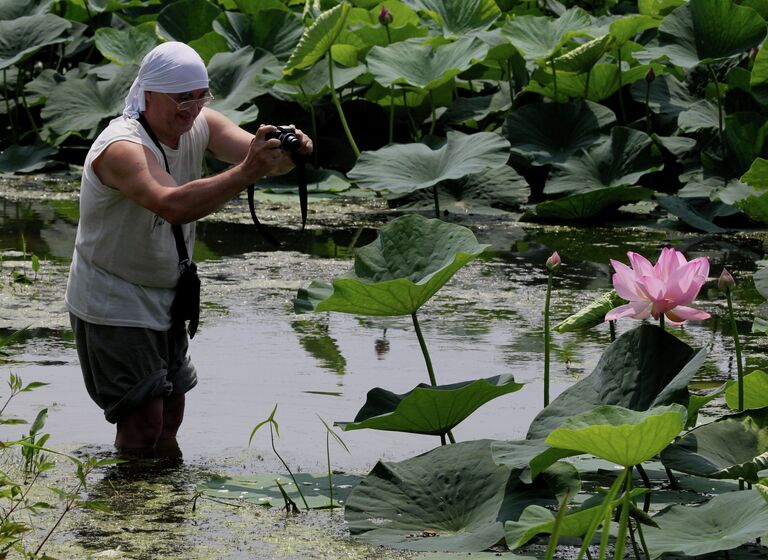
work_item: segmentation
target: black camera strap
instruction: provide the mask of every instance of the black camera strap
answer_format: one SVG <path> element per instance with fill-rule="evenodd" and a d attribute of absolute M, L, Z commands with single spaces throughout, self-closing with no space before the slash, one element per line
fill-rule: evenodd
<path fill-rule="evenodd" d="M 177 224 L 171 224 L 172 231 L 175 239 L 175 243 L 179 258 L 179 265 L 182 270 L 185 266 L 189 266 L 190 260 L 188 253 L 181 226 Z M 143 126 L 145 130 L 162 154 L 167 173 L 170 174 L 170 170 L 167 157 L 157 137 L 151 127 L 142 113 L 140 113 L 138 119 L 139 123 Z"/>
<path fill-rule="evenodd" d="M 189 323 L 187 330 L 190 338 L 194 338 L 199 322 L 199 282 L 196 271 L 196 265 L 190 258 L 188 253 L 181 226 L 177 224 L 171 224 L 171 226 L 179 259 L 179 270 L 183 278 L 190 273 L 196 285 L 195 289 L 197 301 L 195 305 L 196 308 L 189 317 Z M 168 160 L 165 152 L 156 135 L 149 124 L 144 115 L 140 113 L 138 120 L 162 154 L 166 171 L 170 176 L 170 170 Z M 172 306 L 172 315 L 176 302 L 176 297 Z M 177 295 L 181 287 L 177 286 Z"/>

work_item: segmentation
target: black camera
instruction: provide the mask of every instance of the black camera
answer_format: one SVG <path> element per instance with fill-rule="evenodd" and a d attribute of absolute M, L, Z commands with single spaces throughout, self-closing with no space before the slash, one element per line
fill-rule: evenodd
<path fill-rule="evenodd" d="M 292 129 L 286 127 L 276 126 L 277 130 L 276 132 L 267 134 L 265 139 L 271 139 L 275 138 L 280 140 L 282 150 L 295 154 L 297 153 L 301 146 L 301 142 Z"/>

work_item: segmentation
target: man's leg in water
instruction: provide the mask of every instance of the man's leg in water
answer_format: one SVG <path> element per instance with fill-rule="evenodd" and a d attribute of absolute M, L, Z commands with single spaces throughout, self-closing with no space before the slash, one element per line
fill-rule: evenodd
<path fill-rule="evenodd" d="M 115 445 L 119 450 L 147 450 L 162 446 L 176 447 L 175 439 L 179 428 L 183 420 L 185 404 L 185 394 L 164 398 L 153 398 L 145 404 L 124 415 L 117 423 L 117 429 Z"/>

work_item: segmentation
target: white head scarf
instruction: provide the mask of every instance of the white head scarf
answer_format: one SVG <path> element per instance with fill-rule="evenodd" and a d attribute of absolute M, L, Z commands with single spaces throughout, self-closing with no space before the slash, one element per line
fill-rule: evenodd
<path fill-rule="evenodd" d="M 138 75 L 134 81 L 125 99 L 125 104 L 123 115 L 130 118 L 138 118 L 140 112 L 146 109 L 144 92 L 149 91 L 164 93 L 181 93 L 209 87 L 208 75 L 204 62 L 195 50 L 184 43 L 171 41 L 159 45 L 146 54 L 142 61 Z"/>

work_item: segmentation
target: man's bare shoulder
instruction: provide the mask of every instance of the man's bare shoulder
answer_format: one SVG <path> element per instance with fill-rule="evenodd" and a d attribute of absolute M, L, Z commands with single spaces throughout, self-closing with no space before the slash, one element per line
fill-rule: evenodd
<path fill-rule="evenodd" d="M 150 162 L 155 159 L 148 148 L 136 141 L 124 140 L 116 140 L 108 145 L 93 162 L 93 168 L 102 183 L 108 186 L 122 190 L 126 181 L 132 182 L 130 178 L 149 172 Z"/>

